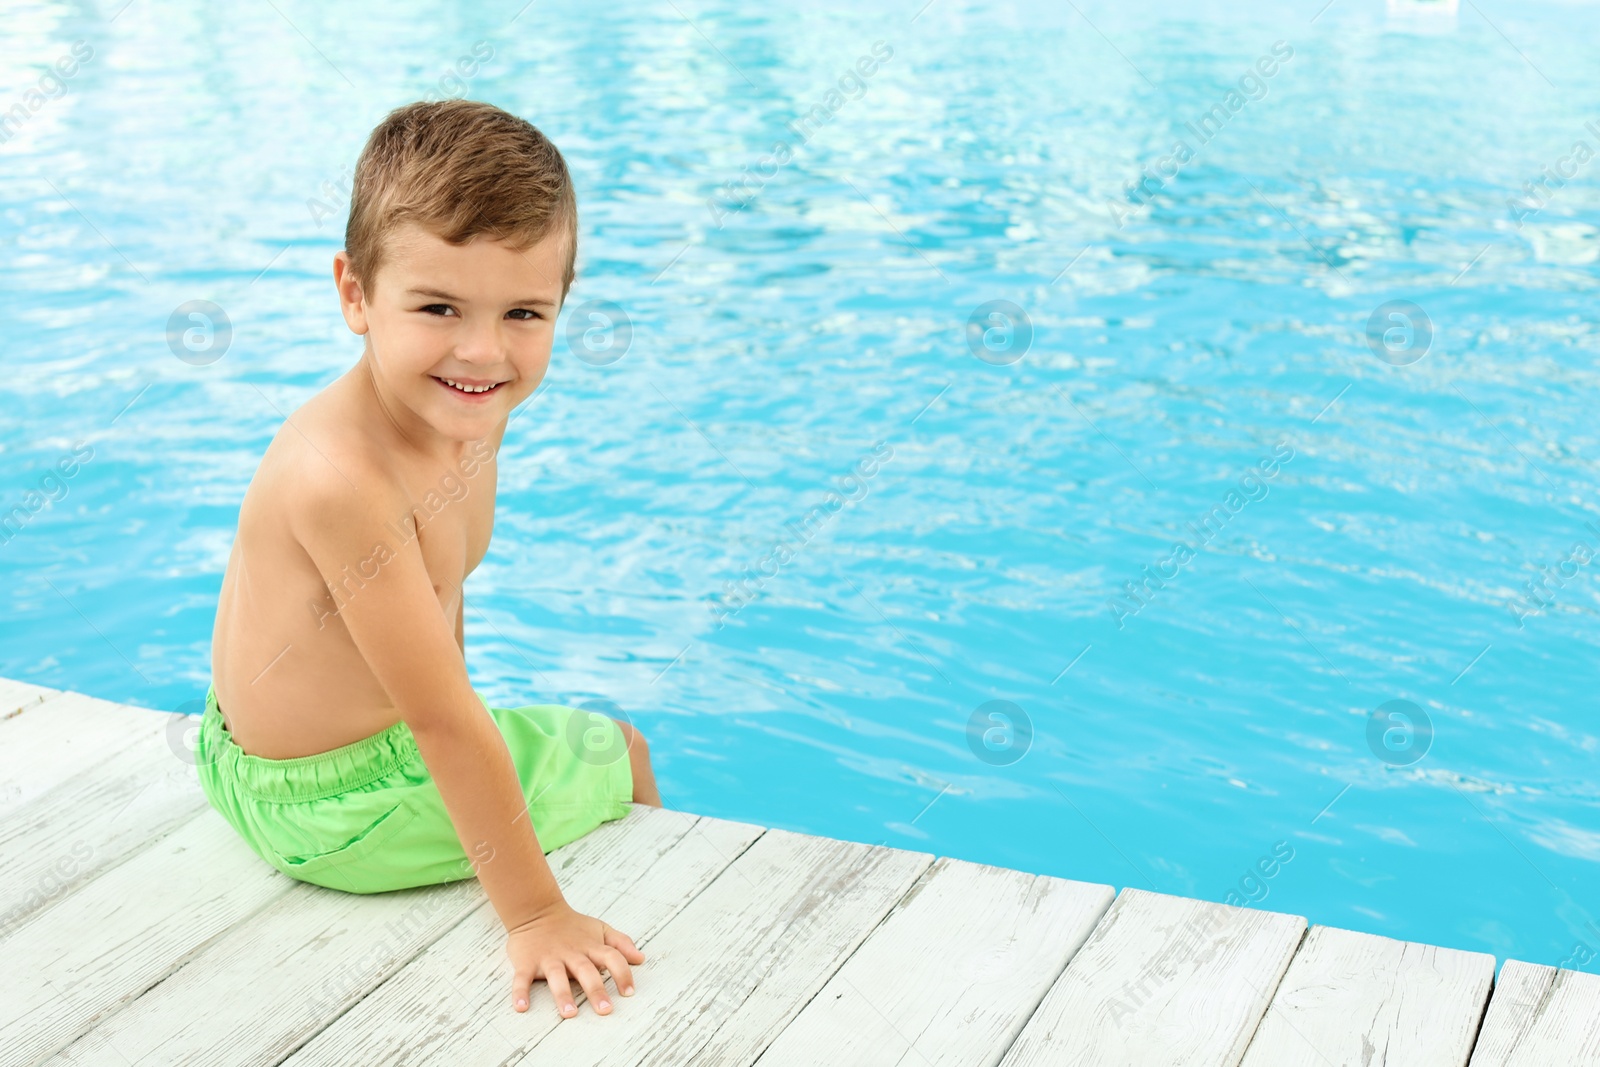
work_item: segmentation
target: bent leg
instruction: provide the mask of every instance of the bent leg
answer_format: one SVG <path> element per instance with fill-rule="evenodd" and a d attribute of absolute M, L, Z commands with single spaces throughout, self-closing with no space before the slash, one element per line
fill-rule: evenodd
<path fill-rule="evenodd" d="M 648 745 L 643 735 L 633 725 L 614 719 L 617 723 L 627 742 L 633 781 L 633 802 L 658 807 L 663 806 L 649 757 Z"/>

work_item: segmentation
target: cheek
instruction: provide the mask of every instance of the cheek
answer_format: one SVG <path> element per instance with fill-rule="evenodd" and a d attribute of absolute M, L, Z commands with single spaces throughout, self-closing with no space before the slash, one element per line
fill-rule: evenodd
<path fill-rule="evenodd" d="M 445 332 L 429 320 L 410 315 L 379 310 L 368 313 L 369 335 L 375 351 L 392 371 L 400 373 L 425 373 L 438 363 L 443 350 L 448 347 Z"/>
<path fill-rule="evenodd" d="M 550 364 L 554 339 L 552 327 L 545 326 L 536 331 L 529 331 L 530 336 L 518 339 L 512 346 L 509 357 L 519 377 L 537 382 L 546 372 Z"/>

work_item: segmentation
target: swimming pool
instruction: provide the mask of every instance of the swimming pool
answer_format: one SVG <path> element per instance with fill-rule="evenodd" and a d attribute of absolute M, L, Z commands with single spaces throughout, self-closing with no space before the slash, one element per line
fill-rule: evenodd
<path fill-rule="evenodd" d="M 239 502 L 261 452 L 286 415 L 357 357 L 330 288 L 349 168 L 373 123 L 404 100 L 462 92 L 517 110 L 553 137 L 578 175 L 584 242 L 548 380 L 507 431 L 495 542 L 468 586 L 468 665 L 491 702 L 611 700 L 649 736 L 669 807 L 1111 884 L 1262 906 L 1361 931 L 1600 970 L 1594 562 L 1600 539 L 1593 456 L 1595 196 L 1595 130 L 1592 8 L 1469 3 L 1457 17 L 1391 14 L 1370 2 L 1162 10 L 1142 5 L 855 5 L 803 18 L 726 3 L 630 4 L 600 24 L 570 3 L 478 15 L 412 2 L 376 14 L 293 1 L 220 13 L 139 0 L 91 17 L 40 4 L 0 32 L 25 65 L 5 90 L 25 111 L 0 149 L 10 339 L 0 405 L 0 511 L 26 508 L 0 549 L 0 674 L 166 710 L 205 695 L 213 614 Z"/>

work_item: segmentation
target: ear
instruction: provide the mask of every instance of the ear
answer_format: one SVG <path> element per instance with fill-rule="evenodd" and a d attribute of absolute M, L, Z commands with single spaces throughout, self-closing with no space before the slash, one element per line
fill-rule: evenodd
<path fill-rule="evenodd" d="M 366 300 L 361 284 L 351 269 L 351 260 L 346 250 L 341 250 L 334 256 L 333 271 L 335 284 L 341 305 L 341 311 L 348 327 L 357 335 L 365 335 L 368 331 Z"/>

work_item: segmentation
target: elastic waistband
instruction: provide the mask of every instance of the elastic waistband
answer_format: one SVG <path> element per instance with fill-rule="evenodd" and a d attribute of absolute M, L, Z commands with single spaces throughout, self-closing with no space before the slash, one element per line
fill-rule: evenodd
<path fill-rule="evenodd" d="M 223 719 L 214 688 L 209 686 L 200 731 L 198 755 L 209 769 L 230 779 L 235 789 L 259 799 L 283 802 L 311 801 L 362 788 L 420 757 L 410 727 L 402 721 L 377 734 L 326 752 L 295 758 L 278 760 L 249 755 L 235 743 Z"/>

